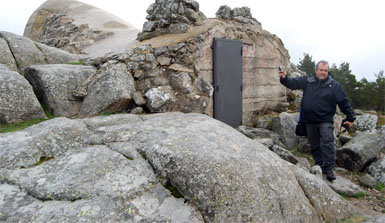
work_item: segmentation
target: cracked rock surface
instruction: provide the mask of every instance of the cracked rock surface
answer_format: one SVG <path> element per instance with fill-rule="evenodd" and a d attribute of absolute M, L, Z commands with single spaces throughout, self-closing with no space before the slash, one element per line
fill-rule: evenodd
<path fill-rule="evenodd" d="M 87 221 L 108 222 L 314 222 L 335 221 L 359 213 L 320 179 L 281 159 L 266 147 L 248 138 L 232 128 L 205 115 L 176 113 L 162 113 L 164 114 L 144 115 L 121 114 L 111 116 L 72 120 L 65 118 L 56 118 L 15 133 L 0 134 L 0 155 L 1 159 L 0 180 L 0 221 L 9 222 L 83 222 Z"/>

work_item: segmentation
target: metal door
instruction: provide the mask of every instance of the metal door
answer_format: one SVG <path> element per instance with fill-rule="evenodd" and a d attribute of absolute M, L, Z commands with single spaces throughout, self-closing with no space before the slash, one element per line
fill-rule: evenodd
<path fill-rule="evenodd" d="M 214 118 L 215 118 L 233 127 L 236 127 L 242 124 L 242 41 L 236 40 L 231 40 L 219 38 L 215 38 L 213 44 L 213 49 L 214 85 L 215 89 L 214 94 Z"/>

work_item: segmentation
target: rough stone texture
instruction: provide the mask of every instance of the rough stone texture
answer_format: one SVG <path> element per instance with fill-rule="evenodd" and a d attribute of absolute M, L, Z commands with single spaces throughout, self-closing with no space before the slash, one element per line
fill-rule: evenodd
<path fill-rule="evenodd" d="M 279 114 L 280 115 L 272 119 L 272 127 L 273 131 L 279 134 L 285 147 L 289 149 L 298 146 L 299 141 L 299 137 L 295 135 L 295 128 L 298 122 L 299 117 L 298 113 L 293 114 L 289 114 L 289 113 L 284 112 Z"/>
<path fill-rule="evenodd" d="M 0 123 L 4 123 L 6 124 L 40 118 L 47 118 L 38 100 L 35 95 L 31 86 L 25 78 L 21 75 L 15 71 L 11 71 L 3 65 L 0 69 Z"/>
<path fill-rule="evenodd" d="M 43 54 L 48 64 L 63 64 L 72 63 L 76 64 L 77 63 L 82 63 L 78 61 L 80 61 L 87 58 L 84 56 L 70 53 L 66 51 L 53 47 L 48 46 L 40 43 L 35 43 L 36 45 Z"/>
<path fill-rule="evenodd" d="M 251 13 L 250 8 L 246 7 L 239 8 L 237 7 L 233 9 L 232 9 L 226 5 L 222 6 L 220 6 L 220 7 L 216 13 L 216 18 L 228 20 L 234 20 L 238 22 L 247 24 L 249 23 L 255 25 L 261 26 L 261 23 L 259 22 L 254 18 L 253 18 Z"/>
<path fill-rule="evenodd" d="M 316 165 L 312 166 L 310 171 L 311 173 L 316 175 L 322 178 L 322 169 L 319 165 Z"/>
<path fill-rule="evenodd" d="M 280 137 L 278 134 L 267 129 L 259 128 L 254 128 L 246 126 L 240 126 L 236 129 L 248 137 L 252 139 L 268 138 L 272 139 L 274 144 L 279 145 L 281 145 Z"/>
<path fill-rule="evenodd" d="M 298 160 L 292 153 L 285 149 L 277 145 L 274 145 L 268 148 L 283 159 L 293 164 L 297 164 L 298 162 Z"/>
<path fill-rule="evenodd" d="M 272 130 L 272 121 L 274 117 L 277 117 L 273 115 L 263 115 L 265 116 L 261 116 L 256 119 L 255 123 L 255 127 L 257 128 L 261 128 L 269 130 Z"/>
<path fill-rule="evenodd" d="M 152 222 L 157 221 L 170 222 L 203 222 L 201 214 L 182 199 L 176 199 L 159 183 L 149 163 L 139 154 L 124 143 L 113 143 L 106 145 L 83 146 L 79 141 L 89 131 L 81 121 L 75 121 L 62 118 L 57 118 L 28 129 L 22 132 L 28 135 L 32 142 L 41 139 L 42 135 L 34 134 L 38 128 L 44 134 L 47 141 L 56 139 L 59 130 L 61 135 L 66 137 L 66 143 L 72 142 L 72 145 L 66 145 L 61 153 L 52 153 L 52 159 L 26 169 L 0 169 L 0 176 L 0 204 L 1 220 L 26 222 L 32 219 L 36 221 L 72 222 L 87 221 L 98 222 L 102 221 L 121 222 Z M 132 116 L 124 117 L 119 116 L 112 118 L 85 120 L 91 127 L 114 125 L 117 120 L 131 120 Z M 23 158 L 20 154 L 13 152 L 17 158 Z M 18 143 L 15 139 L 8 144 Z M 50 149 L 49 144 L 42 149 Z M 24 150 L 34 148 L 30 146 Z M 52 135 L 52 129 L 56 133 Z M 71 138 L 78 134 L 77 138 Z M 1 151 L 7 150 L 1 147 Z"/>
<path fill-rule="evenodd" d="M 126 65 L 122 63 L 117 64 L 100 71 L 100 77 L 93 80 L 88 87 L 88 93 L 85 98 L 79 113 L 80 117 L 90 116 L 98 114 L 102 112 L 111 112 L 111 113 L 127 109 L 132 101 L 132 96 L 135 91 L 135 87 L 134 80 L 131 73 L 128 70 Z"/>
<path fill-rule="evenodd" d="M 38 124 L 18 132 L 12 133 L 0 134 L 0 168 L 14 169 L 15 168 L 28 168 L 38 164 L 40 160 L 43 160 L 61 155 L 71 148 L 76 148 L 85 145 L 86 139 L 89 135 L 89 131 L 83 123 L 65 118 L 56 118 Z"/>
<path fill-rule="evenodd" d="M 297 178 L 298 182 L 305 194 L 311 204 L 318 210 L 319 210 L 324 219 L 322 219 L 326 222 L 332 222 L 337 218 L 345 218 L 355 211 L 353 207 L 347 203 L 347 201 L 339 196 L 335 196 L 336 193 L 319 177 L 311 174 L 304 170 L 294 166 L 290 166 Z M 343 205 L 344 209 L 340 209 Z"/>
<path fill-rule="evenodd" d="M 9 69 L 13 71 L 17 71 L 17 68 L 16 63 L 11 51 L 10 50 L 7 41 L 2 38 L 0 38 L 0 64 L 2 64 L 6 65 Z"/>
<path fill-rule="evenodd" d="M 64 1 L 58 0 L 48 0 L 39 7 L 30 17 L 24 31 L 24 36 L 28 37 L 35 41 L 51 46 L 59 48 L 74 53 L 84 53 L 89 54 L 93 57 L 100 56 L 110 52 L 123 51 L 129 49 L 134 42 L 136 36 L 139 31 L 122 19 L 100 9 L 84 3 L 74 0 L 68 0 Z"/>
<path fill-rule="evenodd" d="M 197 26 L 202 25 L 203 20 L 206 18 L 203 13 L 199 11 L 199 2 L 192 0 L 161 0 L 154 3 L 150 5 L 146 11 L 148 14 L 146 18 L 148 20 L 143 25 L 143 32 L 139 33 L 137 39 L 141 41 L 161 35 L 167 34 L 171 34 L 184 33 L 188 31 L 191 26 Z"/>
<path fill-rule="evenodd" d="M 26 37 L 20 36 L 7 32 L 0 32 L 0 37 L 1 37 L 6 40 L 13 55 L 18 65 L 17 67 L 20 69 L 21 73 L 23 72 L 25 68 L 31 65 L 36 64 L 44 64 L 46 63 L 45 58 L 43 54 L 36 46 L 34 42 L 30 39 Z"/>
<path fill-rule="evenodd" d="M 288 102 L 281 102 L 279 103 L 278 103 L 276 107 L 275 106 L 274 111 L 279 113 L 284 112 L 286 112 L 288 110 L 289 104 Z"/>
<path fill-rule="evenodd" d="M 363 115 L 357 115 L 352 128 L 352 131 L 361 131 L 372 130 L 376 128 L 376 124 L 378 119 L 378 116 L 377 115 L 365 114 Z"/>
<path fill-rule="evenodd" d="M 376 180 L 370 175 L 368 174 L 367 174 L 363 175 L 363 176 L 359 178 L 359 182 L 363 185 L 367 187 L 374 188 L 376 188 Z M 370 167 L 369 168 L 370 170 Z"/>
<path fill-rule="evenodd" d="M 172 91 L 170 87 L 164 87 L 160 86 L 160 87 L 149 89 L 151 90 L 147 91 L 145 95 L 148 100 L 147 107 L 152 111 L 161 112 L 162 110 L 160 109 L 164 108 L 164 105 L 173 100 L 173 95 Z"/>
<path fill-rule="evenodd" d="M 385 222 L 385 215 L 381 215 L 383 216 L 377 216 L 379 217 L 372 218 L 367 221 L 363 222 L 364 223 L 381 223 Z"/>
<path fill-rule="evenodd" d="M 171 19 L 170 27 L 166 24 L 168 20 L 151 19 L 148 21 L 162 23 L 169 28 L 159 27 L 151 32 L 155 34 L 158 30 L 176 28 L 180 25 L 187 24 L 183 17 L 171 15 L 185 15 L 191 23 L 188 33 L 162 35 L 136 43 L 132 49 L 123 48 L 118 50 L 113 47 L 107 49 L 113 52 L 106 57 L 99 56 L 86 61 L 86 65 L 94 65 L 101 69 L 108 64 L 124 62 L 135 79 L 135 90 L 143 97 L 151 90 L 159 87 L 167 89 L 171 87 L 172 100 L 162 104 L 160 108 L 153 109 L 148 101 L 143 105 L 135 104 L 131 106 L 143 106 L 144 110 L 152 112 L 169 111 L 196 112 L 213 116 L 213 96 L 212 49 L 211 49 L 213 38 L 241 39 L 243 43 L 243 120 L 244 125 L 253 125 L 257 114 L 261 111 L 267 112 L 273 110 L 278 103 L 286 101 L 286 89 L 280 84 L 276 69 L 279 65 L 290 67 L 289 55 L 282 42 L 278 37 L 263 30 L 260 25 L 242 23 L 232 20 L 204 19 L 199 26 L 192 25 L 200 23 L 196 18 L 195 11 L 202 18 L 198 4 L 194 1 L 180 1 L 175 5 L 175 1 L 158 1 L 148 8 L 147 12 L 151 15 L 157 15 Z M 106 30 L 89 35 L 94 30 L 102 30 L 99 22 L 107 17 L 101 15 L 101 19 L 95 19 L 94 12 L 101 12 L 92 7 L 72 0 L 63 2 L 56 0 L 50 0 L 45 3 L 33 14 L 25 31 L 36 37 L 42 36 L 40 41 L 47 40 L 52 46 L 75 51 L 81 50 L 85 52 L 88 47 L 95 47 L 101 42 L 110 38 L 102 35 L 109 35 L 110 30 Z M 178 75 L 174 73 L 187 72 L 191 79 L 191 84 L 187 78 L 178 79 Z M 248 11 L 237 10 L 238 16 L 247 16 Z M 83 92 L 91 89 L 89 83 L 84 85 Z M 170 13 L 158 14 L 165 8 L 170 9 Z M 78 7 L 83 9 L 83 14 L 79 14 Z M 182 71 L 176 65 L 184 65 Z M 46 34 L 42 35 L 41 30 L 47 30 Z M 130 43 L 130 39 L 126 37 L 125 42 Z M 98 37 L 107 39 L 99 41 Z M 69 12 L 69 8 L 73 8 L 73 12 Z M 86 94 L 78 94 L 83 98 Z M 84 36 L 78 34 L 83 32 Z"/>
<path fill-rule="evenodd" d="M 347 132 L 343 133 L 337 138 L 342 142 L 340 143 L 345 144 L 350 141 L 353 137 Z"/>
<path fill-rule="evenodd" d="M 0 134 L 1 158 L 8 157 L 8 160 L 1 160 L 0 179 L 0 208 L 2 221 L 27 221 L 31 219 L 73 222 L 88 221 L 135 222 L 204 222 L 260 222 L 310 222 L 337 221 L 357 212 L 347 202 L 334 192 L 321 180 L 283 160 L 260 144 L 254 142 L 228 126 L 207 116 L 198 114 L 167 113 L 147 116 L 121 115 L 79 120 L 72 120 L 65 118 L 56 118 L 15 133 Z M 185 199 L 176 199 L 165 189 L 164 184 L 172 184 Z M 46 156 L 52 159 L 41 159 Z"/>
<path fill-rule="evenodd" d="M 311 165 L 309 161 L 307 160 L 309 159 L 303 158 L 299 158 L 297 163 L 296 166 L 301 168 L 309 172 L 311 171 Z"/>
<path fill-rule="evenodd" d="M 70 117 L 78 115 L 80 108 L 82 104 L 82 100 L 73 96 L 73 91 L 92 75 L 96 73 L 96 69 L 89 66 L 57 64 L 53 65 L 34 65 L 25 69 L 25 76 L 32 85 L 37 96 L 47 107 L 54 116 L 61 116 Z"/>
<path fill-rule="evenodd" d="M 358 195 L 356 194 L 364 193 L 365 191 L 357 185 L 352 182 L 351 181 L 340 176 L 336 176 L 336 180 L 335 180 L 332 182 L 325 180 L 326 183 L 335 191 L 340 194 L 341 194 L 352 197 Z"/>
<path fill-rule="evenodd" d="M 2 56 L 0 56 L 0 63 L 4 63 L 13 70 L 17 70 L 22 74 L 24 73 L 24 69 L 31 65 L 40 64 L 46 64 L 69 63 L 79 63 L 79 61 L 87 59 L 85 58 L 87 57 L 69 53 L 63 50 L 52 47 L 47 46 L 43 44 L 37 43 L 26 37 L 7 32 L 0 32 L 0 46 L 2 49 Z M 4 39 L 6 44 L 8 46 L 4 46 Z M 6 47 L 10 47 L 7 49 Z"/>
<path fill-rule="evenodd" d="M 385 185 L 385 157 L 383 157 L 377 160 L 377 161 L 373 163 L 369 166 L 368 171 L 371 176 L 373 176 L 376 181 L 377 182 L 381 183 Z"/>
<path fill-rule="evenodd" d="M 358 134 L 351 140 L 342 147 L 336 149 L 336 161 L 337 165 L 345 168 L 349 170 L 363 171 L 367 166 L 378 158 L 380 151 L 384 149 L 385 145 L 385 131 L 381 130 L 368 130 Z"/>

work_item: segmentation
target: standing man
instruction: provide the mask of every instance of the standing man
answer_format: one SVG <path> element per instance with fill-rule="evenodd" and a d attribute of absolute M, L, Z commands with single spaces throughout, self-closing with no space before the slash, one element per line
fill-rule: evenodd
<path fill-rule="evenodd" d="M 336 179 L 334 175 L 333 170 L 335 163 L 335 154 L 333 128 L 333 120 L 336 110 L 336 105 L 338 105 L 342 112 L 348 116 L 344 119 L 343 124 L 348 124 L 350 129 L 352 126 L 355 119 L 353 110 L 346 95 L 338 82 L 332 78 L 329 72 L 329 66 L 328 62 L 322 60 L 317 63 L 315 70 L 315 74 L 312 76 L 307 76 L 296 78 L 291 78 L 286 76 L 286 72 L 280 71 L 280 83 L 287 87 L 294 90 L 301 89 L 303 90 L 303 97 L 301 102 L 302 114 L 302 122 L 304 122 L 306 126 L 308 142 L 310 143 L 312 155 L 317 165 L 321 166 L 323 173 L 330 182 Z"/>

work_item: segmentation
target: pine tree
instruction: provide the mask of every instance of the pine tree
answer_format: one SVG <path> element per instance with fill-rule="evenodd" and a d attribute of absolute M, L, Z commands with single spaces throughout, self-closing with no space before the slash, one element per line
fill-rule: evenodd
<path fill-rule="evenodd" d="M 311 57 L 308 53 L 304 53 L 304 55 L 303 59 L 300 59 L 299 64 L 297 66 L 298 69 L 302 71 L 306 72 L 307 75 L 311 75 L 315 73 L 315 61 L 313 61 L 312 56 Z"/>

